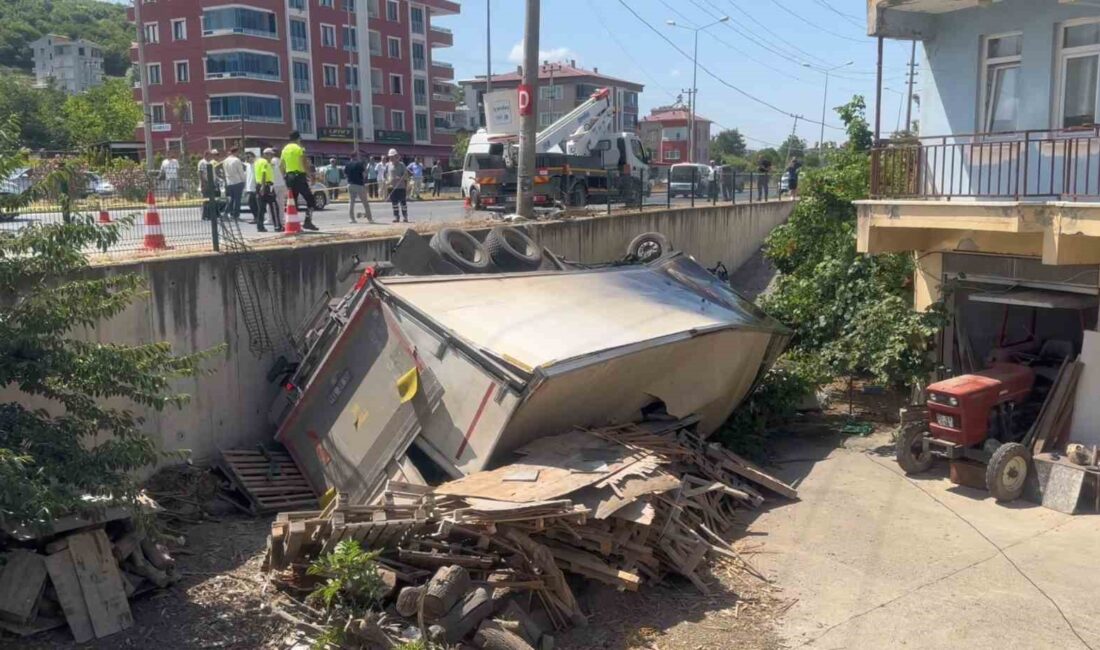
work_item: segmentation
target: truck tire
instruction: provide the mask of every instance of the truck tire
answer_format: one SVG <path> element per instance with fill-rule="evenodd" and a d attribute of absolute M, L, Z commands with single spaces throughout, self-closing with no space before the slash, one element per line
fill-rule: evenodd
<path fill-rule="evenodd" d="M 1007 443 L 1000 446 L 993 454 L 986 471 L 986 485 L 992 496 L 999 502 L 1007 502 L 1012 501 L 1019 497 L 1024 488 L 1031 461 L 1031 455 L 1025 446 L 1018 443 Z"/>
<path fill-rule="evenodd" d="M 902 428 L 897 438 L 895 451 L 897 463 L 907 475 L 918 474 L 926 471 L 933 465 L 934 459 L 931 451 L 924 451 L 922 441 L 927 432 L 919 427 Z"/>
<path fill-rule="evenodd" d="M 445 260 L 467 273 L 482 273 L 488 271 L 490 264 L 490 258 L 484 246 L 471 235 L 463 230 L 455 228 L 443 228 L 434 235 L 430 241 L 430 246 L 442 256 Z"/>
<path fill-rule="evenodd" d="M 671 245 L 668 240 L 663 234 L 656 232 L 648 232 L 635 237 L 629 244 L 627 248 L 627 256 L 642 262 L 648 262 L 656 259 L 671 251 Z"/>
<path fill-rule="evenodd" d="M 570 191 L 569 200 L 570 207 L 583 208 L 587 206 L 588 202 L 588 195 L 587 188 L 582 184 L 579 183 L 574 185 Z"/>
<path fill-rule="evenodd" d="M 486 238 L 484 245 L 495 265 L 502 270 L 509 271 L 528 271 L 538 269 L 542 262 L 542 248 L 522 231 L 516 228 L 507 226 L 498 226 L 491 229 Z"/>
<path fill-rule="evenodd" d="M 469 194 L 470 202 L 472 209 L 476 210 L 480 210 L 479 194 L 478 190 L 474 188 L 470 188 Z"/>

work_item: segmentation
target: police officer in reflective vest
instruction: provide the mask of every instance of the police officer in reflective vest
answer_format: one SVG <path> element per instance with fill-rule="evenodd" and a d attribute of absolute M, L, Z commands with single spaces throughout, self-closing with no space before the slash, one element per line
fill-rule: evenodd
<path fill-rule="evenodd" d="M 308 175 L 309 165 L 304 149 L 300 143 L 300 135 L 298 131 L 292 131 L 289 135 L 290 143 L 283 147 L 280 157 L 284 167 L 287 185 L 293 195 L 302 197 L 306 203 L 306 216 L 302 225 L 303 229 L 315 231 L 319 229 L 312 223 L 312 213 L 317 208 L 314 196 L 310 188 Z"/>

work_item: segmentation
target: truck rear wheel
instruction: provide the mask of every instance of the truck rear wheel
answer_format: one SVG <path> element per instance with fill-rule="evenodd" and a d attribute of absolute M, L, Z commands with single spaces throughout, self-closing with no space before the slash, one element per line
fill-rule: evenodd
<path fill-rule="evenodd" d="M 1024 488 L 1031 461 L 1031 455 L 1025 446 L 1018 443 L 1007 443 L 1000 446 L 993 454 L 986 471 L 986 485 L 993 497 L 999 502 L 1013 501 L 1020 496 Z"/>
<path fill-rule="evenodd" d="M 656 259 L 667 253 L 671 250 L 671 246 L 668 240 L 663 234 L 656 232 L 648 232 L 635 237 L 629 244 L 627 248 L 627 255 L 642 262 L 648 262 Z"/>
<path fill-rule="evenodd" d="M 923 441 L 926 435 L 925 431 L 918 427 L 902 428 L 896 442 L 896 459 L 899 465 L 907 475 L 925 472 L 933 465 L 934 458 L 930 450 L 924 451 Z"/>
<path fill-rule="evenodd" d="M 530 271 L 538 268 L 542 262 L 542 252 L 541 247 L 522 231 L 516 228 L 505 226 L 498 226 L 491 229 L 483 243 L 495 265 L 502 270 L 511 271 Z"/>
<path fill-rule="evenodd" d="M 479 273 L 486 272 L 490 265 L 490 258 L 484 246 L 470 234 L 463 230 L 454 228 L 443 228 L 434 235 L 430 241 L 430 246 L 448 262 L 467 273 Z"/>

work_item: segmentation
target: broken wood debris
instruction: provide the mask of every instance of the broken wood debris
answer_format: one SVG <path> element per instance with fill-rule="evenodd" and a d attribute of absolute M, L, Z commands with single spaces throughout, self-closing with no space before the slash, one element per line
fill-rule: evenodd
<path fill-rule="evenodd" d="M 322 511 L 281 512 L 273 525 L 265 566 L 281 586 L 305 586 L 307 565 L 343 540 L 354 539 L 367 549 L 379 550 L 378 563 L 395 572 L 402 587 L 393 592 L 397 614 L 428 623 L 429 638 L 451 644 L 473 635 L 486 647 L 537 647 L 539 642 L 516 623 L 489 619 L 511 595 L 524 593 L 542 608 L 556 630 L 587 623 L 563 573 L 574 574 L 630 591 L 674 573 L 683 576 L 706 594 L 712 587 L 705 569 L 707 559 L 720 556 L 742 561 L 750 572 L 762 578 L 726 540 L 735 532 L 737 510 L 758 507 L 768 495 L 797 499 L 795 489 L 731 452 L 694 434 L 691 420 L 650 422 L 574 432 L 537 440 L 518 451 L 520 461 L 445 483 L 432 489 L 392 481 L 373 505 L 350 504 L 341 493 Z"/>
<path fill-rule="evenodd" d="M 216 468 L 224 475 L 232 489 L 227 497 L 236 506 L 246 508 L 254 515 L 281 510 L 318 507 L 317 495 L 289 453 L 259 446 L 255 449 L 223 450 Z"/>

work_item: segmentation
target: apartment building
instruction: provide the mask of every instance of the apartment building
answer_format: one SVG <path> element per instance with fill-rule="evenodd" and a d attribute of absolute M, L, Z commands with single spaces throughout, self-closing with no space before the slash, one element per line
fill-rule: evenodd
<path fill-rule="evenodd" d="M 638 99 L 645 86 L 635 82 L 620 79 L 599 73 L 598 68 L 590 70 L 577 67 L 575 60 L 562 63 L 543 62 L 539 70 L 538 114 L 539 128 L 547 127 L 588 99 L 597 91 L 604 88 L 612 88 L 613 105 L 616 109 L 615 131 L 636 131 L 638 123 Z M 484 116 L 482 108 L 482 98 L 486 90 L 485 76 L 479 76 L 473 79 L 463 80 L 458 83 L 463 87 L 467 116 L 477 116 L 476 127 L 484 126 Z M 492 76 L 492 90 L 516 89 L 522 81 L 522 67 L 516 71 Z"/>
<path fill-rule="evenodd" d="M 691 120 L 690 110 L 682 105 L 655 107 L 651 113 L 640 121 L 640 136 L 644 144 L 650 151 L 655 163 L 668 165 L 686 162 L 707 162 L 711 127 L 711 121 L 699 115 L 694 115 L 695 135 L 693 148 L 689 139 Z"/>
<path fill-rule="evenodd" d="M 223 149 L 242 140 L 246 147 L 281 146 L 293 129 L 301 133 L 307 152 L 315 158 L 350 156 L 357 128 L 360 151 L 373 156 L 394 147 L 406 155 L 446 160 L 454 142 L 454 74 L 451 64 L 435 59 L 435 50 L 454 45 L 450 30 L 432 23 L 438 17 L 458 14 L 459 3 L 442 0 L 142 0 L 141 13 L 154 147 L 158 152 L 169 148 L 192 153 L 209 148 Z M 136 43 L 131 58 L 138 61 Z"/>
<path fill-rule="evenodd" d="M 939 361 L 947 368 L 975 367 L 992 352 L 1011 343 L 1018 352 L 1038 351 L 1045 340 L 1067 341 L 1079 351 L 1084 329 L 1096 329 L 1100 291 L 1100 9 L 1094 3 L 1069 0 L 907 0 L 868 0 L 868 33 L 879 38 L 916 42 L 922 65 L 919 137 L 890 139 L 879 131 L 871 159 L 871 198 L 858 202 L 857 249 L 870 253 L 902 252 L 912 254 L 917 268 L 912 281 L 918 310 L 943 301 L 952 317 L 938 344 Z"/>
<path fill-rule="evenodd" d="M 103 75 L 103 55 L 101 46 L 90 41 L 53 34 L 47 34 L 30 43 L 33 56 L 36 85 L 42 87 L 51 83 L 71 94 L 81 93 L 102 83 Z"/>

